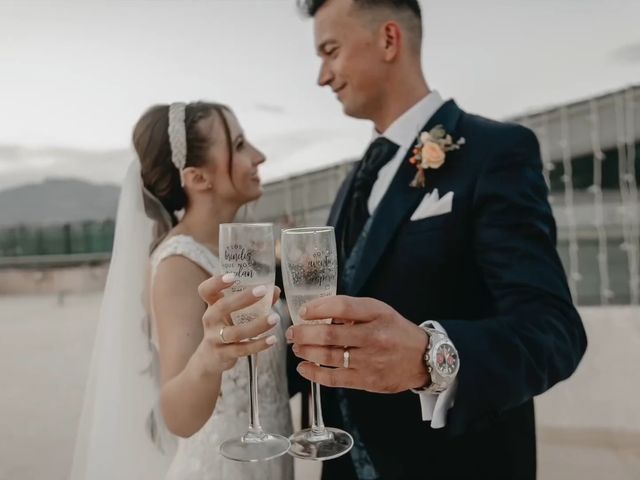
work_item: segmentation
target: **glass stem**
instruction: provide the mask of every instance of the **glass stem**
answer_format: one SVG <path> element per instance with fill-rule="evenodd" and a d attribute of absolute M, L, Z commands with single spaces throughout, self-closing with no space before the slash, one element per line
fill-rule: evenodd
<path fill-rule="evenodd" d="M 311 382 L 312 401 L 311 422 L 311 429 L 314 435 L 321 435 L 326 432 L 322 412 L 320 390 L 320 385 L 315 382 Z"/>
<path fill-rule="evenodd" d="M 259 418 L 258 393 L 257 368 L 257 354 L 253 354 L 249 356 L 248 355 L 250 382 L 250 419 L 249 434 L 254 434 L 259 435 L 263 433 Z"/>

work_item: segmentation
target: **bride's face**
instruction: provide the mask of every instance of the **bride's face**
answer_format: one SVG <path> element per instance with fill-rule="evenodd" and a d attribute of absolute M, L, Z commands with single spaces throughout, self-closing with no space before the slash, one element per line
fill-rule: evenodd
<path fill-rule="evenodd" d="M 201 167 L 211 186 L 211 191 L 219 200 L 234 202 L 240 206 L 258 199 L 262 193 L 262 188 L 258 168 L 265 160 L 264 154 L 258 150 L 245 138 L 244 133 L 234 113 L 224 111 L 225 119 L 229 128 L 231 140 L 231 148 L 228 144 L 223 123 L 217 113 L 203 120 L 202 128 L 209 132 L 209 136 L 212 140 L 208 153 L 206 166 Z"/>

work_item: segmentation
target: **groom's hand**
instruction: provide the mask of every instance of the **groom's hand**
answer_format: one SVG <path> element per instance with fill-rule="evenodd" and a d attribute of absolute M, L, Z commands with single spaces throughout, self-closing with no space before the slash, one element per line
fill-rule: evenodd
<path fill-rule="evenodd" d="M 295 355 L 305 360 L 299 364 L 298 371 L 303 377 L 326 386 L 350 388 L 382 393 L 395 393 L 426 385 L 429 379 L 423 358 L 428 342 L 426 333 L 419 327 L 403 317 L 387 304 L 374 299 L 343 296 L 322 297 L 304 305 L 300 311 L 301 318 L 308 320 L 333 319 L 333 324 L 328 325 L 316 324 L 292 326 L 287 331 L 287 340 L 292 343 Z M 345 346 L 349 352 L 349 367 L 345 369 Z"/>

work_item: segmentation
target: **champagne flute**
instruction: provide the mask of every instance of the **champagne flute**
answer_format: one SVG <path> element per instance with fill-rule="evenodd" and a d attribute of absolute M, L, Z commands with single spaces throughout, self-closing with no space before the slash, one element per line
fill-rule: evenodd
<path fill-rule="evenodd" d="M 261 224 L 220 224 L 219 247 L 223 274 L 232 273 L 236 275 L 236 282 L 225 291 L 225 295 L 234 294 L 260 286 L 266 286 L 269 292 L 254 304 L 232 313 L 231 318 L 235 325 L 243 324 L 268 315 L 271 309 L 275 280 L 275 257 L 273 225 L 268 223 Z M 259 419 L 257 369 L 257 355 L 248 355 L 250 382 L 250 423 L 247 431 L 243 436 L 227 440 L 219 446 L 221 454 L 230 459 L 243 462 L 254 462 L 279 457 L 288 451 L 290 444 L 288 439 L 280 435 L 264 432 Z"/>
<path fill-rule="evenodd" d="M 334 227 L 310 227 L 283 230 L 281 244 L 283 279 L 288 307 L 294 324 L 313 323 L 331 323 L 332 319 L 315 320 L 310 322 L 301 319 L 298 312 L 302 305 L 316 298 L 335 295 L 337 288 L 337 257 Z M 339 457 L 350 451 L 353 445 L 353 440 L 350 434 L 337 428 L 325 427 L 321 408 L 320 385 L 312 381 L 312 404 L 311 427 L 295 433 L 290 437 L 291 445 L 289 453 L 295 457 L 303 459 L 326 460 Z"/>

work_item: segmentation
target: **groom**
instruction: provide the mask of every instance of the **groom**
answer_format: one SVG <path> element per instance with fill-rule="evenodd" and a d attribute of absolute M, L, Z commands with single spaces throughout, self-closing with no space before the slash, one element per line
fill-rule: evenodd
<path fill-rule="evenodd" d="M 315 46 L 321 62 L 318 84 L 333 90 L 346 115 L 374 122 L 374 137 L 364 156 L 344 182 L 331 211 L 329 223 L 335 226 L 341 264 L 340 296 L 312 301 L 300 313 L 307 319 L 334 318 L 334 325 L 294 326 L 286 333 L 296 355 L 304 360 L 297 368 L 302 376 L 333 388 L 324 390 L 325 424 L 350 430 L 356 442 L 351 453 L 324 465 L 324 479 L 534 479 L 537 473 L 533 398 L 572 374 L 586 349 L 586 339 L 581 320 L 573 305 L 556 248 L 556 230 L 542 174 L 538 142 L 531 131 L 521 126 L 496 122 L 462 111 L 453 100 L 445 101 L 426 82 L 421 69 L 421 12 L 417 0 L 306 0 L 301 6 L 314 20 Z"/>

